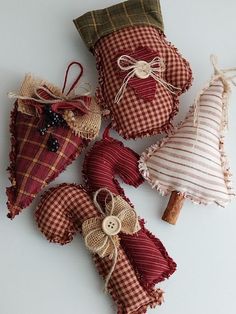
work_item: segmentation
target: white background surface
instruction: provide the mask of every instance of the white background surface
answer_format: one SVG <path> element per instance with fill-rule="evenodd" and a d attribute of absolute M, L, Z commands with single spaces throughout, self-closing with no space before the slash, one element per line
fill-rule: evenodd
<path fill-rule="evenodd" d="M 63 247 L 48 243 L 34 224 L 33 213 L 37 200 L 13 221 L 7 219 L 5 188 L 9 183 L 5 169 L 8 165 L 9 138 L 8 123 L 12 102 L 5 97 L 8 91 L 17 90 L 26 72 L 31 72 L 61 86 L 66 65 L 71 61 L 78 60 L 82 62 L 85 68 L 85 78 L 96 86 L 96 74 L 94 58 L 86 49 L 71 20 L 91 9 L 96 9 L 118 3 L 118 0 L 59 0 L 43 0 L 39 1 L 25 0 L 0 0 L 0 129 L 1 172 L 0 219 L 0 314 L 105 314 L 116 313 L 110 298 L 102 293 L 103 283 L 98 276 L 80 237 L 76 237 L 71 244 Z M 213 205 L 207 207 L 194 205 L 187 200 L 177 225 L 173 227 L 161 221 L 160 216 L 168 201 L 151 189 L 146 183 L 137 190 L 125 186 L 126 193 L 136 206 L 138 213 L 147 220 L 147 227 L 163 241 L 170 254 L 178 264 L 178 271 L 168 280 L 160 285 L 166 292 L 164 305 L 147 313 L 174 314 L 236 314 L 236 227 L 236 200 L 224 210 Z M 221 65 L 225 67 L 236 66 L 236 21 L 235 16 L 236 2 L 232 0 L 200 0 L 196 1 L 182 0 L 177 1 L 165 0 L 162 4 L 166 36 L 191 63 L 195 78 L 193 86 L 181 100 L 181 111 L 175 122 L 179 121 L 186 113 L 197 92 L 210 77 L 212 71 L 208 57 L 212 52 L 218 55 Z M 235 144 L 236 90 L 234 88 L 230 104 L 230 129 L 228 134 L 226 147 L 230 158 L 232 171 L 236 174 Z M 80 172 L 83 155 L 77 160 L 51 185 L 63 182 L 81 182 Z M 148 146 L 156 141 L 158 136 L 146 140 L 130 141 L 125 143 L 140 153 Z"/>

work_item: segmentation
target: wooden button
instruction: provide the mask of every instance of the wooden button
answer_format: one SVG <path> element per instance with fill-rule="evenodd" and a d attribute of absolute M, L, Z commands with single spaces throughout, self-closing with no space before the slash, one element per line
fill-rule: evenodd
<path fill-rule="evenodd" d="M 149 77 L 151 73 L 151 67 L 149 63 L 145 61 L 137 61 L 137 63 L 135 65 L 135 75 L 139 78 L 141 79 L 145 79 Z"/>
<path fill-rule="evenodd" d="M 105 234 L 112 236 L 116 235 L 120 232 L 121 228 L 121 222 L 119 218 L 115 216 L 108 216 L 103 220 L 102 224 L 102 228 Z"/>

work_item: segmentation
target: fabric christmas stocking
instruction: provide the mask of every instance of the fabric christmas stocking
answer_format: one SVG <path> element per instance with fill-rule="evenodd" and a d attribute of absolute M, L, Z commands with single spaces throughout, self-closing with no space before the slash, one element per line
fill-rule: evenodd
<path fill-rule="evenodd" d="M 192 73 L 188 62 L 180 55 L 175 47 L 166 40 L 165 36 L 160 4 L 157 0 L 130 0 L 105 9 L 89 12 L 78 18 L 74 22 L 88 49 L 95 55 L 99 77 L 99 85 L 97 91 L 97 100 L 110 116 L 112 121 L 112 127 L 122 136 L 127 139 L 148 136 L 168 130 L 171 126 L 171 121 L 178 110 L 179 96 L 190 87 L 192 79 Z"/>
<path fill-rule="evenodd" d="M 8 217 L 12 219 L 23 209 L 29 205 L 36 196 L 44 187 L 58 176 L 80 153 L 90 140 L 97 136 L 100 128 L 101 120 L 101 115 L 99 107 L 91 96 L 87 96 L 75 95 L 75 88 L 79 80 L 83 73 L 83 67 L 78 63 L 74 62 L 68 67 L 64 86 L 62 91 L 50 83 L 34 77 L 30 75 L 26 75 L 18 95 L 10 93 L 9 97 L 17 99 L 13 110 L 11 114 L 11 140 L 10 165 L 9 170 L 10 174 L 11 186 L 7 190 L 9 212 Z M 66 82 L 69 71 L 72 65 L 76 65 L 80 68 L 80 73 L 77 79 L 68 93 L 65 93 Z"/>
<path fill-rule="evenodd" d="M 134 205 L 128 200 L 118 182 L 115 178 L 119 176 L 125 183 L 136 187 L 143 182 L 141 175 L 138 168 L 138 161 L 139 157 L 135 152 L 128 148 L 124 147 L 123 143 L 110 137 L 108 133 L 109 127 L 104 132 L 103 140 L 96 142 L 89 153 L 86 156 L 83 171 L 87 189 L 89 190 L 91 195 L 101 188 L 105 188 L 111 191 L 114 195 L 118 195 L 132 207 Z M 176 265 L 173 260 L 169 257 L 167 252 L 160 240 L 153 235 L 145 228 L 143 220 L 139 220 L 140 230 L 134 235 L 124 233 L 120 233 L 121 245 L 139 275 L 140 281 L 145 288 L 150 289 L 157 283 L 169 277 L 176 270 Z M 98 196 L 98 202 L 103 206 L 106 202 L 107 193 L 100 192 Z"/>
<path fill-rule="evenodd" d="M 229 76 L 229 72 L 236 71 L 236 69 L 231 69 L 221 70 L 217 64 L 216 57 L 212 56 L 212 60 L 215 71 L 214 75 L 197 97 L 194 105 L 183 122 L 166 138 L 160 143 L 154 145 L 142 154 L 140 161 L 140 169 L 145 179 L 163 195 L 172 194 L 168 205 L 163 217 L 164 220 L 172 224 L 176 223 L 178 217 L 185 198 L 189 199 L 196 203 L 208 205 L 207 204 L 215 203 L 223 207 L 228 203 L 235 194 L 232 188 L 230 171 L 226 155 L 224 149 L 224 136 L 228 123 L 228 102 L 230 91 L 230 81 L 235 85 L 234 77 Z"/>

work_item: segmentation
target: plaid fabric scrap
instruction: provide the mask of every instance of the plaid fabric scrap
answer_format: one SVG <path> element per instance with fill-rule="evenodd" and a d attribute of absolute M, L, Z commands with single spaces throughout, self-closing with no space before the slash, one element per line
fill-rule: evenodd
<path fill-rule="evenodd" d="M 83 222 L 90 218 L 100 216 L 100 214 L 94 205 L 85 189 L 81 186 L 63 184 L 46 192 L 42 197 L 41 202 L 37 208 L 35 215 L 36 220 L 39 228 L 49 241 L 61 244 L 65 244 L 71 241 L 78 230 L 80 230 Z M 151 289 L 150 291 L 141 285 L 129 260 L 122 248 L 119 248 L 119 257 L 114 271 L 108 286 L 109 292 L 117 305 L 117 313 L 122 314 L 128 313 L 139 314 L 145 313 L 148 306 L 153 307 L 162 303 L 163 293 L 160 289 L 155 290 Z M 105 278 L 111 267 L 111 261 L 108 257 L 103 259 L 94 254 L 95 264 L 101 276 Z"/>
<path fill-rule="evenodd" d="M 164 27 L 162 17 L 160 4 L 159 0 L 130 0 L 119 4 L 100 10 L 91 11 L 76 19 L 74 21 L 76 27 L 84 41 L 90 50 L 93 50 L 94 46 L 99 39 L 114 32 L 127 27 L 138 25 L 147 25 L 155 27 L 163 31 Z"/>
<path fill-rule="evenodd" d="M 40 119 L 39 117 L 31 116 L 17 111 L 17 104 L 12 114 L 12 123 L 11 127 L 12 141 L 12 150 L 10 154 L 10 159 L 11 163 L 9 169 L 12 186 L 7 189 L 9 214 L 9 218 L 14 218 L 21 210 L 29 205 L 35 197 L 46 185 L 57 177 L 80 153 L 86 142 L 79 137 L 75 135 L 69 127 L 59 127 L 50 132 L 52 136 L 56 136 L 59 142 L 60 147 L 56 153 L 48 151 L 46 144 L 50 135 L 41 136 L 38 130 Z"/>

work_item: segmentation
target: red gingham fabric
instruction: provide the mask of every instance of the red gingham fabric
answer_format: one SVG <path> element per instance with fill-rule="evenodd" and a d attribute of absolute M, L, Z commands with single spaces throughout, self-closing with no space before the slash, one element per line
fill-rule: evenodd
<path fill-rule="evenodd" d="M 152 135 L 168 130 L 171 126 L 170 122 L 178 110 L 179 99 L 179 95 L 185 91 L 190 87 L 192 79 L 192 73 L 188 63 L 178 52 L 176 48 L 167 41 L 164 34 L 156 28 L 149 26 L 135 26 L 122 29 L 112 33 L 100 39 L 96 44 L 94 48 L 94 53 L 96 57 L 99 76 L 99 86 L 97 92 L 97 99 L 104 108 L 110 110 L 110 114 L 112 121 L 112 127 L 122 136 L 127 139 Z M 163 79 L 177 88 L 181 89 L 178 93 L 174 95 L 158 82 L 154 99 L 150 101 L 141 98 L 132 87 L 128 85 L 120 102 L 116 104 L 114 101 L 123 81 L 119 74 L 119 68 L 114 66 L 114 61 L 115 57 L 124 53 L 132 55 L 138 47 L 142 47 L 151 50 L 157 57 L 161 57 L 164 61 L 166 69 L 163 75 Z"/>
<path fill-rule="evenodd" d="M 43 196 L 41 202 L 37 208 L 35 215 L 36 220 L 39 228 L 49 241 L 56 243 L 63 244 L 69 243 L 78 230 L 81 230 L 81 226 L 84 221 L 93 217 L 99 217 L 100 213 L 94 206 L 88 194 L 82 186 L 63 184 L 46 192 Z M 109 282 L 108 290 L 117 305 L 117 314 L 145 314 L 148 306 L 153 307 L 162 303 L 162 291 L 158 289 L 156 290 L 152 289 L 148 291 L 141 285 L 131 264 L 124 250 L 120 247 L 118 260 L 115 269 Z M 105 278 L 111 267 L 111 261 L 108 257 L 103 259 L 94 254 L 95 264 L 101 276 Z M 79 281 L 79 273 L 78 278 Z"/>
<path fill-rule="evenodd" d="M 91 194 L 101 188 L 106 188 L 115 194 L 121 196 L 128 201 L 124 194 L 125 193 L 114 176 L 120 176 L 124 182 L 136 187 L 143 182 L 141 175 L 138 168 L 138 164 L 139 156 L 130 149 L 126 147 L 120 142 L 110 137 L 105 133 L 104 139 L 96 143 L 86 157 L 83 169 L 86 184 Z M 167 252 L 160 240 L 153 236 L 144 226 L 143 221 L 140 221 L 142 228 L 136 235 L 129 235 L 121 234 L 121 242 L 122 246 L 132 263 L 138 273 L 143 285 L 148 288 L 152 287 L 157 283 L 169 277 L 176 270 L 176 263 L 169 257 Z M 103 204 L 107 193 L 100 193 L 99 201 Z"/>
<path fill-rule="evenodd" d="M 18 112 L 16 106 L 12 113 L 11 129 L 12 141 L 12 150 L 10 154 L 10 165 L 9 169 L 12 186 L 7 189 L 9 214 L 7 215 L 13 219 L 23 209 L 29 205 L 35 197 L 46 185 L 57 177 L 80 153 L 86 142 L 79 137 L 75 135 L 69 127 L 59 127 L 54 129 L 44 136 L 39 135 L 38 128 L 41 122 L 39 118 Z M 57 152 L 49 152 L 46 145 L 50 134 L 58 139 L 60 146 Z"/>

